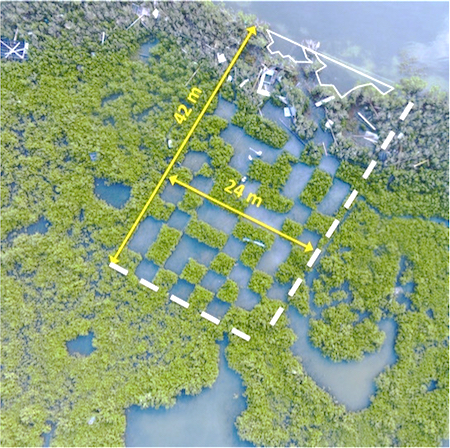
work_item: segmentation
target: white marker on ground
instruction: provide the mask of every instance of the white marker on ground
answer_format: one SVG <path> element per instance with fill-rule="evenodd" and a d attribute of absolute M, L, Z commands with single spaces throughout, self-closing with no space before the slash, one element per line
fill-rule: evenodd
<path fill-rule="evenodd" d="M 309 267 L 312 267 L 319 255 L 320 255 L 321 251 L 321 250 L 317 248 L 314 252 L 313 254 L 307 263 L 308 268 Z"/>
<path fill-rule="evenodd" d="M 189 303 L 181 299 L 174 295 L 171 295 L 170 298 L 170 300 L 186 308 L 190 307 L 189 306 Z"/>
<path fill-rule="evenodd" d="M 293 285 L 289 291 L 288 294 L 290 297 L 294 296 L 294 295 L 298 288 L 301 284 L 303 280 L 301 278 L 297 278 Z"/>
<path fill-rule="evenodd" d="M 237 336 L 247 341 L 249 341 L 251 337 L 241 331 L 233 327 L 231 332 Z"/>
<path fill-rule="evenodd" d="M 357 113 L 360 118 L 369 126 L 375 131 L 376 129 L 360 112 Z"/>
<path fill-rule="evenodd" d="M 321 105 L 326 103 L 336 98 L 335 97 L 333 94 L 332 96 L 330 96 L 322 100 L 315 103 L 315 105 L 316 107 L 320 107 Z"/>
<path fill-rule="evenodd" d="M 141 278 L 139 283 L 148 288 L 156 292 L 159 290 L 159 287 L 148 281 L 142 278 Z"/>
<path fill-rule="evenodd" d="M 270 322 L 270 325 L 274 326 L 283 312 L 285 308 L 279 307 L 277 311 L 273 317 Z"/>
<path fill-rule="evenodd" d="M 339 220 L 335 219 L 328 230 L 325 237 L 330 238 L 336 229 L 340 222 Z"/>
<path fill-rule="evenodd" d="M 201 314 L 201 318 L 202 317 L 217 325 L 220 323 L 220 320 L 213 316 L 203 311 Z"/>
<path fill-rule="evenodd" d="M 388 146 L 392 140 L 395 135 L 395 132 L 391 131 L 390 131 L 388 135 L 384 141 L 381 146 L 381 149 L 386 150 Z"/>
<path fill-rule="evenodd" d="M 109 267 L 126 276 L 128 274 L 128 270 L 112 262 L 110 262 Z"/>
<path fill-rule="evenodd" d="M 408 102 L 407 106 L 405 108 L 399 118 L 400 120 L 404 121 L 407 116 L 411 110 L 413 108 L 414 104 L 413 102 Z"/>
<path fill-rule="evenodd" d="M 349 209 L 352 204 L 358 193 L 358 191 L 357 190 L 353 190 L 351 194 L 347 200 L 344 205 L 344 208 Z"/>
<path fill-rule="evenodd" d="M 372 160 L 369 165 L 365 171 L 362 176 L 365 179 L 367 179 L 373 170 L 376 165 L 377 162 L 373 160 Z"/>

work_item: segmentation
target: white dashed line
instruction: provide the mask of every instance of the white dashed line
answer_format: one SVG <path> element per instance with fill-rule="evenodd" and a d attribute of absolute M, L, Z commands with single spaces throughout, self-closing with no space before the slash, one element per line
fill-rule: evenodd
<path fill-rule="evenodd" d="M 270 325 L 274 326 L 283 312 L 285 308 L 279 307 L 277 311 L 273 317 L 270 322 Z"/>
<path fill-rule="evenodd" d="M 217 325 L 220 323 L 220 320 L 213 316 L 205 312 L 202 312 L 201 315 L 204 318 L 213 323 Z"/>
<path fill-rule="evenodd" d="M 328 230 L 325 237 L 330 238 L 336 229 L 340 222 L 339 220 L 335 219 Z"/>
<path fill-rule="evenodd" d="M 336 98 L 335 97 L 333 94 L 332 96 L 330 96 L 316 103 L 315 104 L 316 107 L 320 107 L 321 105 L 326 103 Z"/>
<path fill-rule="evenodd" d="M 288 294 L 290 297 L 294 296 L 295 293 L 302 282 L 303 280 L 301 278 L 297 278 L 293 285 L 289 291 Z"/>
<path fill-rule="evenodd" d="M 317 248 L 314 252 L 313 254 L 307 263 L 308 268 L 309 267 L 312 267 L 314 263 L 320 254 L 321 252 L 321 250 Z"/>
<path fill-rule="evenodd" d="M 408 102 L 407 106 L 405 108 L 399 118 L 400 120 L 404 121 L 407 116 L 411 110 L 413 108 L 414 104 L 413 102 Z"/>
<path fill-rule="evenodd" d="M 388 135 L 384 141 L 381 146 L 381 149 L 386 150 L 388 146 L 392 140 L 395 135 L 395 132 L 391 131 L 390 131 Z"/>
<path fill-rule="evenodd" d="M 376 165 L 377 162 L 373 160 L 372 160 L 362 176 L 365 179 L 367 179 L 373 170 Z"/>
<path fill-rule="evenodd" d="M 369 126 L 375 131 L 376 129 L 360 112 L 357 113 L 360 118 Z"/>
<path fill-rule="evenodd" d="M 241 331 L 233 327 L 231 332 L 237 336 L 247 341 L 249 341 L 251 337 Z"/>
<path fill-rule="evenodd" d="M 181 299 L 174 295 L 171 295 L 170 298 L 170 300 L 176 303 L 177 303 L 185 308 L 187 308 L 189 307 L 189 303 Z"/>
<path fill-rule="evenodd" d="M 358 194 L 358 192 L 357 190 L 353 190 L 351 194 L 347 200 L 344 205 L 344 208 L 349 209 L 355 199 Z"/>
<path fill-rule="evenodd" d="M 110 262 L 109 267 L 126 276 L 128 274 L 128 270 L 112 262 Z"/>
<path fill-rule="evenodd" d="M 139 283 L 148 288 L 156 292 L 159 290 L 159 287 L 148 281 L 142 278 L 141 278 Z"/>

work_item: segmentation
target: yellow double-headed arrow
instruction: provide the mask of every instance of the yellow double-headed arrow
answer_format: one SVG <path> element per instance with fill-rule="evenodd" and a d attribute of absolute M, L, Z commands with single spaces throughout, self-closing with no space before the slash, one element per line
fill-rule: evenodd
<path fill-rule="evenodd" d="M 130 230 L 114 255 L 109 257 L 111 262 L 118 264 L 118 258 L 142 219 L 152 201 L 179 157 L 202 118 L 224 82 L 250 39 L 252 35 L 256 35 L 256 26 L 247 28 L 248 33 L 235 55 L 208 99 L 205 105 L 197 118 L 166 169 L 139 215 L 133 224 Z"/>
<path fill-rule="evenodd" d="M 246 214 L 241 211 L 230 206 L 187 184 L 177 179 L 177 175 L 169 176 L 169 179 L 172 185 L 177 184 L 218 205 L 248 220 L 258 225 L 275 233 L 285 239 L 304 248 L 304 251 L 307 252 L 314 250 L 310 241 L 306 244 L 297 240 L 273 227 L 266 224 L 251 216 Z"/>

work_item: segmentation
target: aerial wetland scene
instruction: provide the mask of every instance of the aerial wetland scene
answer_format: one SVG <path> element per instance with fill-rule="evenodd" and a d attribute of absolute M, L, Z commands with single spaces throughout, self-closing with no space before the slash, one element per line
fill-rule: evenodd
<path fill-rule="evenodd" d="M 184 446 L 189 447 L 449 446 L 449 7 L 448 2 L 177 2 L 156 0 L 143 2 L 1 2 L 1 446 L 42 447 Z"/>

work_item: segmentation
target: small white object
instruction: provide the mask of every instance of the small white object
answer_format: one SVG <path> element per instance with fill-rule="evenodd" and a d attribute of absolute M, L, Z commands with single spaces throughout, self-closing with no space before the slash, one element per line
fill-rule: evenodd
<path fill-rule="evenodd" d="M 247 341 L 249 341 L 251 337 L 241 331 L 233 327 L 231 332 L 237 336 Z"/>
<path fill-rule="evenodd" d="M 349 209 L 352 204 L 358 193 L 358 191 L 357 190 L 353 190 L 351 194 L 347 200 L 344 205 L 344 208 Z"/>
<path fill-rule="evenodd" d="M 289 107 L 285 107 L 284 110 L 284 117 L 291 117 L 291 113 Z"/>
<path fill-rule="evenodd" d="M 156 19 L 159 17 L 159 11 L 160 10 L 156 9 L 152 12 L 153 17 Z"/>
<path fill-rule="evenodd" d="M 249 79 L 246 79 L 240 83 L 239 87 L 241 88 L 245 86 L 249 81 Z"/>
<path fill-rule="evenodd" d="M 397 135 L 397 139 L 401 139 L 405 136 L 404 135 L 402 132 Z"/>
<path fill-rule="evenodd" d="M 159 290 L 159 287 L 148 281 L 142 278 L 141 278 L 139 283 L 148 288 L 156 292 Z"/>
<path fill-rule="evenodd" d="M 126 276 L 128 274 L 128 270 L 112 262 L 110 262 L 109 267 Z"/>
<path fill-rule="evenodd" d="M 217 325 L 220 323 L 220 320 L 213 316 L 205 312 L 202 312 L 201 315 L 204 318 Z"/>
<path fill-rule="evenodd" d="M 408 102 L 407 106 L 405 108 L 399 118 L 400 120 L 404 121 L 407 116 L 411 110 L 413 108 L 414 104 L 413 102 Z"/>
<path fill-rule="evenodd" d="M 373 160 L 372 160 L 365 171 L 362 176 L 364 178 L 362 179 L 367 179 L 373 170 L 376 165 L 377 162 Z"/>
<path fill-rule="evenodd" d="M 277 311 L 273 317 L 270 322 L 270 325 L 274 326 L 283 312 L 285 308 L 279 307 Z"/>
<path fill-rule="evenodd" d="M 289 289 L 288 295 L 292 298 L 301 284 L 303 280 L 301 278 L 297 278 L 290 290 Z"/>
<path fill-rule="evenodd" d="M 233 78 L 230 74 L 227 79 L 227 82 L 231 82 Z"/>
<path fill-rule="evenodd" d="M 339 220 L 335 219 L 328 230 L 325 237 L 330 238 L 336 229 L 340 222 Z"/>
<path fill-rule="evenodd" d="M 326 128 L 331 129 L 331 126 L 335 123 L 330 119 L 328 119 L 325 125 Z"/>
<path fill-rule="evenodd" d="M 317 248 L 314 252 L 313 254 L 307 263 L 308 268 L 309 267 L 312 267 L 319 255 L 320 255 L 321 251 L 321 250 Z"/>
<path fill-rule="evenodd" d="M 395 135 L 395 132 L 391 131 L 390 131 L 388 135 L 384 141 L 381 146 L 381 149 L 386 150 L 388 146 L 392 140 Z"/>
<path fill-rule="evenodd" d="M 92 425 L 95 421 L 96 420 L 96 416 L 92 416 L 88 422 L 88 425 Z"/>
<path fill-rule="evenodd" d="M 316 108 L 317 107 L 320 107 L 322 105 L 322 101 L 319 101 L 315 103 Z"/>
<path fill-rule="evenodd" d="M 254 160 L 253 159 L 251 155 L 248 155 L 248 159 L 250 160 Z"/>
<path fill-rule="evenodd" d="M 241 180 L 241 182 L 244 182 L 242 183 L 246 182 L 247 178 L 245 175 Z"/>
<path fill-rule="evenodd" d="M 334 97 L 336 96 L 332 95 L 322 100 L 322 104 L 328 103 L 330 101 L 336 98 Z"/>
<path fill-rule="evenodd" d="M 173 146 L 173 141 L 169 139 L 168 142 L 168 147 L 170 150 Z"/>
<path fill-rule="evenodd" d="M 226 58 L 224 54 L 220 53 L 218 53 L 217 56 L 219 64 L 221 64 L 225 62 L 226 62 Z"/>
<path fill-rule="evenodd" d="M 177 303 L 185 308 L 187 308 L 189 307 L 189 303 L 183 300 L 172 294 L 170 297 L 170 300 L 176 303 Z"/>

